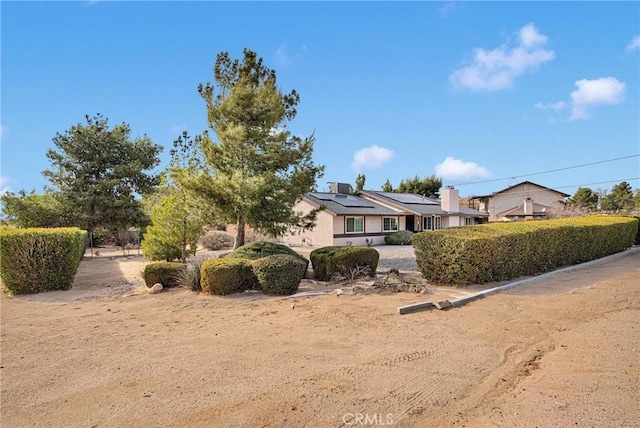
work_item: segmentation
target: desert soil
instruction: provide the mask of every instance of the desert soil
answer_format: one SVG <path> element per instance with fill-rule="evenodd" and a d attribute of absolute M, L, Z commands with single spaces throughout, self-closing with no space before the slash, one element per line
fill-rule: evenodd
<path fill-rule="evenodd" d="M 480 286 L 465 290 L 430 287 L 430 294 L 388 293 L 281 298 L 252 294 L 222 297 L 197 294 L 185 289 L 168 289 L 159 294 L 149 294 L 139 276 L 145 262 L 140 256 L 108 258 L 104 256 L 83 260 L 72 290 L 26 296 L 0 295 L 0 337 L 1 427 L 331 427 L 356 426 L 441 427 L 640 427 L 640 249 L 636 248 L 588 267 L 561 273 L 450 310 L 398 315 L 397 306 L 462 295 Z M 307 283 L 306 287 L 326 289 L 337 286 Z"/>

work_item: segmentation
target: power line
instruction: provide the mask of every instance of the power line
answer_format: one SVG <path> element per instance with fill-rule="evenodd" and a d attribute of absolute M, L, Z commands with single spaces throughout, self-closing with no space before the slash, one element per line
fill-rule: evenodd
<path fill-rule="evenodd" d="M 587 183 L 575 185 L 559 186 L 553 186 L 556 188 L 565 188 L 580 187 L 594 185 L 601 184 L 616 183 L 620 183 L 624 181 L 627 181 L 640 180 L 640 177 L 632 177 L 634 178 L 629 178 L 617 180 L 603 181 L 601 182 Z"/>
<path fill-rule="evenodd" d="M 550 170 L 540 172 L 532 173 L 516 176 L 494 179 L 485 180 L 467 183 L 454 184 L 454 186 L 460 186 L 478 184 L 500 181 L 532 176 L 545 174 L 583 167 L 621 160 L 640 156 L 639 154 L 632 155 L 621 157 L 605 160 L 578 165 L 566 167 Z"/>

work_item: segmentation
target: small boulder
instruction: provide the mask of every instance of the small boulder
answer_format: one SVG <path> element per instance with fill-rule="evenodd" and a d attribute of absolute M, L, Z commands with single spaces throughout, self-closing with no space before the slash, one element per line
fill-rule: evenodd
<path fill-rule="evenodd" d="M 156 283 L 149 289 L 149 293 L 151 294 L 155 294 L 160 293 L 163 289 L 163 288 L 162 284 L 158 283 Z"/>

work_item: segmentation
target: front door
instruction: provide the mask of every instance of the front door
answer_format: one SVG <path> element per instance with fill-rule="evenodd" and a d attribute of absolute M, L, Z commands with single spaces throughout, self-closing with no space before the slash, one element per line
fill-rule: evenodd
<path fill-rule="evenodd" d="M 413 215 L 407 215 L 405 218 L 405 226 L 406 230 L 413 232 L 415 232 L 415 219 Z"/>

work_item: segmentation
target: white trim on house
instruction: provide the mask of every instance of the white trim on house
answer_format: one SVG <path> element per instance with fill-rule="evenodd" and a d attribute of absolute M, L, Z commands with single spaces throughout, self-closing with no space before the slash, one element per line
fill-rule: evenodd
<path fill-rule="evenodd" d="M 396 216 L 383 216 L 382 219 L 382 231 L 385 232 L 397 232 L 399 229 L 399 218 Z M 389 222 L 390 227 L 387 227 L 387 219 Z"/>
<path fill-rule="evenodd" d="M 366 226 L 365 217 L 363 216 L 345 216 L 345 234 L 350 234 L 365 233 L 366 231 Z M 353 230 L 349 231 L 349 219 L 353 220 Z M 362 230 L 357 230 L 357 220 L 361 220 L 361 224 Z"/>
<path fill-rule="evenodd" d="M 414 195 L 419 198 L 406 202 L 389 199 L 384 192 L 362 191 L 355 195 L 326 192 L 314 192 L 307 195 L 293 207 L 295 211 L 305 214 L 316 208 L 324 207 L 317 215 L 316 226 L 310 230 L 287 233 L 282 237 L 282 241 L 292 245 L 326 246 L 331 245 L 384 245 L 386 236 L 397 231 L 410 230 L 417 232 L 425 230 L 422 226 L 429 222 L 427 231 L 465 224 L 465 216 L 476 222 L 476 218 L 484 217 L 488 214 L 454 204 L 457 194 L 453 189 L 444 189 L 451 193 L 449 203 L 451 212 L 442 211 L 441 200 Z"/>

